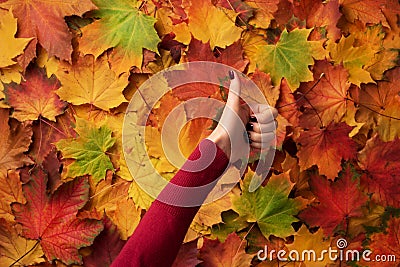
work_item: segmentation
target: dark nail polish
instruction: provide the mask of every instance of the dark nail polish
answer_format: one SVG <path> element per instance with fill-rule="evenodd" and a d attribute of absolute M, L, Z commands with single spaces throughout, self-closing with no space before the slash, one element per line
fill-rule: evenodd
<path fill-rule="evenodd" d="M 231 70 L 229 70 L 229 76 L 231 80 L 235 78 L 235 75 L 233 71 Z"/>
<path fill-rule="evenodd" d="M 257 118 L 254 116 L 250 116 L 250 121 L 253 122 L 257 122 Z"/>
<path fill-rule="evenodd" d="M 253 124 L 251 123 L 247 123 L 246 128 L 247 131 L 253 131 Z"/>

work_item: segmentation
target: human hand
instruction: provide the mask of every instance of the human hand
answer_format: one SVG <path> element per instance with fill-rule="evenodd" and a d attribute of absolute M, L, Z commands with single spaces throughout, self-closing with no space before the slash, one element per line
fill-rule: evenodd
<path fill-rule="evenodd" d="M 251 108 L 246 104 L 241 103 L 240 98 L 241 87 L 240 80 L 236 72 L 230 71 L 231 84 L 230 85 L 228 99 L 220 120 L 217 126 L 208 138 L 219 146 L 225 153 L 229 157 L 231 162 L 235 162 L 240 159 L 248 155 L 249 149 L 260 150 L 268 147 L 275 136 L 274 131 L 276 127 L 275 119 L 278 113 L 276 109 L 267 105 L 251 104 Z"/>

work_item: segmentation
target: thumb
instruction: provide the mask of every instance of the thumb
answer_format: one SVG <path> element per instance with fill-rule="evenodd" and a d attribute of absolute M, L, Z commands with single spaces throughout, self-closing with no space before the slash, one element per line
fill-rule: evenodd
<path fill-rule="evenodd" d="M 239 107 L 240 105 L 240 99 L 241 87 L 240 80 L 236 72 L 231 70 L 229 72 L 229 76 L 231 80 L 230 84 L 228 97 L 227 101 L 227 105 L 232 108 Z"/>

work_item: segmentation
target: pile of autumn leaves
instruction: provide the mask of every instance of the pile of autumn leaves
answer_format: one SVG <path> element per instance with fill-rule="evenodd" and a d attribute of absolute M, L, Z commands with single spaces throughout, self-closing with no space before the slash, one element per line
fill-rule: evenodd
<path fill-rule="evenodd" d="M 394 254 L 400 260 L 400 152 L 400 69 L 397 65 L 400 40 L 399 3 L 394 0 L 330 0 L 324 2 L 317 0 L 213 0 L 130 1 L 86 0 L 45 1 L 0 0 L 0 132 L 0 266 L 16 265 L 83 264 L 87 266 L 103 266 L 111 263 L 133 231 L 152 201 L 135 183 L 125 164 L 121 139 L 124 114 L 128 101 L 137 88 L 154 73 L 180 62 L 205 60 L 229 65 L 249 75 L 263 92 L 270 104 L 279 110 L 277 135 L 278 149 L 268 181 L 253 194 L 247 188 L 252 172 L 251 167 L 237 188 L 221 199 L 202 208 L 190 227 L 175 266 L 218 266 L 221 261 L 227 266 L 278 266 L 278 260 L 259 263 L 254 254 L 266 245 L 271 249 L 295 250 L 312 249 L 318 252 L 336 244 L 338 237 L 347 238 L 349 249 L 371 249 L 374 254 Z M 194 92 L 179 88 L 166 95 L 154 111 L 148 124 L 148 151 L 157 170 L 167 177 L 172 177 L 176 170 L 166 159 L 158 140 L 165 117 L 178 103 L 197 96 L 207 96 L 222 100 L 218 86 L 193 86 Z M 206 135 L 211 122 L 193 120 L 180 133 L 185 155 Z M 327 259 L 323 262 L 304 262 L 305 266 L 340 265 Z M 357 262 L 369 266 L 394 266 L 394 263 Z M 296 262 L 284 266 L 299 266 Z"/>

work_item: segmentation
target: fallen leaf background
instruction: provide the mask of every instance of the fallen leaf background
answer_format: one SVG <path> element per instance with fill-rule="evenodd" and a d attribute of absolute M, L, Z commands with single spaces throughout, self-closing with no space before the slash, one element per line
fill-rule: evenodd
<path fill-rule="evenodd" d="M 82 1 L 0 0 L 0 227 L 0 266 L 109 266 L 133 231 L 153 200 L 134 182 L 123 156 L 122 133 L 124 113 L 130 99 L 139 86 L 155 73 L 176 64 L 204 60 L 229 65 L 248 75 L 260 88 L 271 105 L 278 109 L 277 152 L 266 183 L 252 194 L 247 191 L 249 176 L 253 173 L 256 163 L 249 165 L 246 174 L 230 193 L 220 200 L 202 207 L 192 224 L 173 266 L 398 266 L 400 259 L 400 77 L 399 57 L 400 45 L 400 3 L 395 0 L 152 0 Z M 308 249 L 322 250 L 334 245 L 337 238 L 346 238 L 349 248 L 360 250 L 371 249 L 374 254 L 396 255 L 397 263 L 324 261 L 318 265 L 310 261 L 285 263 L 275 258 L 265 262 L 258 261 L 256 253 L 265 246 L 286 251 Z M 159 137 L 167 114 L 176 106 L 193 97 L 200 96 L 223 100 L 227 96 L 216 86 L 196 84 L 190 88 L 183 86 L 164 96 L 154 109 L 148 121 L 149 134 Z M 209 131 L 212 121 L 194 120 L 187 124 L 180 136 L 180 146 L 186 156 Z M 177 171 L 167 160 L 158 141 L 146 143 L 152 164 L 168 180 Z M 144 151 L 137 151 L 138 160 Z"/>

